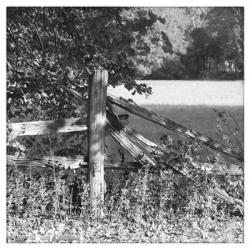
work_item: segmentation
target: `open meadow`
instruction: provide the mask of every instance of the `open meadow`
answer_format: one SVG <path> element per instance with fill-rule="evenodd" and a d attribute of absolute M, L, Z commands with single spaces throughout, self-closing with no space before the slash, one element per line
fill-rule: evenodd
<path fill-rule="evenodd" d="M 244 116 L 244 108 L 241 106 L 207 106 L 201 105 L 197 106 L 173 105 L 143 105 L 146 109 L 154 111 L 162 116 L 167 118 L 190 129 L 192 129 L 216 140 L 221 141 L 221 138 L 216 134 L 217 124 L 218 124 L 217 115 L 214 110 L 220 111 L 224 111 L 229 114 L 237 120 L 241 129 L 241 136 L 243 136 Z M 142 134 L 149 139 L 157 142 L 164 133 L 168 133 L 167 130 L 133 115 L 130 115 L 130 126 Z"/>

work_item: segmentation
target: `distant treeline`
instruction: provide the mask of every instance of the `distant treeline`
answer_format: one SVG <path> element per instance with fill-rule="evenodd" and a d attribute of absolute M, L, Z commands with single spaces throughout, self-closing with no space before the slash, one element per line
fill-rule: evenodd
<path fill-rule="evenodd" d="M 173 49 L 172 53 L 164 57 L 160 67 L 155 68 L 145 77 L 148 79 L 171 79 L 222 80 L 241 80 L 244 76 L 244 8 L 234 7 L 219 7 L 215 8 L 203 8 L 199 11 L 197 8 L 193 9 L 188 9 L 182 10 L 182 19 L 177 19 L 180 23 L 174 26 L 173 33 L 173 37 L 170 41 L 173 47 L 178 45 L 178 49 Z M 196 20 L 196 24 L 184 25 L 190 20 Z M 186 20 L 185 23 L 181 22 L 180 20 Z M 168 37 L 172 34 L 168 32 Z M 181 31 L 184 35 L 180 36 Z"/>
<path fill-rule="evenodd" d="M 214 72 L 207 72 L 204 74 L 199 74 L 195 75 L 186 73 L 187 74 L 181 74 L 183 73 L 173 75 L 166 71 L 163 71 L 163 69 L 159 69 L 159 70 L 153 72 L 149 75 L 145 77 L 145 80 L 184 80 L 182 79 L 189 80 L 243 80 L 244 75 L 243 72 L 234 72 L 236 73 L 222 71 Z"/>

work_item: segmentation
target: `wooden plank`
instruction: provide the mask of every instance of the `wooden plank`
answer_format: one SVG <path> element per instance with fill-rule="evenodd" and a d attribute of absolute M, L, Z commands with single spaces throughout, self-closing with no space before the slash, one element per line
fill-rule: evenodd
<path fill-rule="evenodd" d="M 12 155 L 8 155 L 7 158 L 7 164 L 10 165 L 22 166 L 41 167 L 46 167 L 46 165 L 50 165 L 51 166 L 55 165 L 59 167 L 67 169 L 67 168 L 72 169 L 76 169 L 80 167 L 87 167 L 87 162 L 85 161 L 84 160 L 83 156 L 67 157 L 58 157 L 60 156 L 48 157 L 44 156 L 44 157 L 34 159 L 34 158 L 21 157 L 17 157 Z"/>
<path fill-rule="evenodd" d="M 88 145 L 89 169 L 90 195 L 90 199 L 92 211 L 97 218 L 103 216 L 102 206 L 99 204 L 102 204 L 104 200 L 104 152 L 105 144 L 104 140 L 105 136 L 106 108 L 107 85 L 108 81 L 108 72 L 105 70 L 96 70 L 93 75 L 90 82 L 89 87 L 89 104 L 88 127 Z"/>
<path fill-rule="evenodd" d="M 243 153 L 236 152 L 235 150 L 217 142 L 212 139 L 201 134 L 193 130 L 185 128 L 185 127 L 170 120 L 153 112 L 139 106 L 134 103 L 129 102 L 122 98 L 120 99 L 109 94 L 108 99 L 111 103 L 115 104 L 131 113 L 161 126 L 174 132 L 182 135 L 188 138 L 199 141 L 199 142 L 217 152 L 222 153 L 243 162 L 244 160 Z"/>
<path fill-rule="evenodd" d="M 88 167 L 88 163 L 86 162 L 82 156 L 68 157 L 62 157 L 54 156 L 54 158 L 48 157 L 37 158 L 35 159 L 24 157 L 19 157 L 11 155 L 7 155 L 7 165 L 9 166 L 26 167 L 30 168 L 29 167 L 33 168 L 35 167 L 44 168 L 48 166 L 53 166 L 54 163 L 56 167 L 67 169 L 72 169 L 72 170 L 80 168 L 86 168 Z M 104 166 L 105 170 L 128 170 L 135 171 L 142 166 L 141 165 L 141 164 L 137 162 L 115 162 L 111 163 L 107 161 L 105 161 Z"/>
<path fill-rule="evenodd" d="M 15 139 L 18 136 L 39 135 L 41 135 L 51 133 L 64 133 L 80 131 L 85 131 L 87 130 L 86 121 L 80 118 L 69 118 L 71 119 L 66 119 L 51 121 L 36 121 L 32 122 L 12 123 L 8 124 L 8 130 L 11 132 L 7 135 L 11 140 Z"/>
<path fill-rule="evenodd" d="M 109 114 L 111 113 L 107 113 L 108 120 L 107 123 L 107 129 L 108 131 L 115 140 L 123 147 L 136 159 L 142 164 L 150 164 L 154 166 L 155 166 L 156 163 L 147 155 L 145 153 L 145 151 L 144 151 L 138 147 L 135 143 L 133 143 L 124 131 L 123 129 L 117 128 L 117 124 L 118 126 L 116 119 Z"/>

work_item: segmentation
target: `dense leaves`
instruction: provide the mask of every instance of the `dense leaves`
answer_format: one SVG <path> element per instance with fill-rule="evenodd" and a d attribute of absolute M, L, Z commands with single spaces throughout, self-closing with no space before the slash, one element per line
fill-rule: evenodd
<path fill-rule="evenodd" d="M 61 86 L 67 86 L 87 95 L 89 77 L 95 69 L 105 68 L 109 73 L 109 85 L 116 86 L 122 84 L 130 91 L 141 94 L 150 94 L 152 89 L 143 84 L 138 84 L 134 81 L 141 76 L 132 59 L 136 54 L 140 56 L 151 53 L 149 43 L 143 39 L 152 28 L 158 17 L 152 11 L 135 8 L 44 8 L 15 8 L 9 7 L 7 11 L 7 106 L 8 122 L 15 122 L 58 119 L 73 117 L 86 116 L 86 111 L 78 110 L 72 105 Z M 36 149 L 42 140 L 44 146 L 36 153 L 48 152 L 50 147 L 44 148 L 50 144 L 45 138 L 37 137 L 30 140 L 26 138 L 22 142 L 28 146 L 27 154 L 32 147 Z M 72 144 L 63 136 L 63 146 L 72 148 Z M 82 148 L 82 139 L 78 142 L 78 149 Z M 159 21 L 164 22 L 160 17 Z M 165 34 L 164 39 L 168 39 Z"/>
<path fill-rule="evenodd" d="M 78 90 L 85 92 L 89 76 L 94 69 L 105 68 L 109 73 L 109 84 L 115 86 L 123 83 L 128 90 L 135 90 L 140 93 L 151 93 L 151 89 L 136 84 L 135 79 L 141 78 L 132 59 L 135 55 L 144 56 L 150 52 L 150 46 L 143 38 L 152 28 L 158 17 L 152 11 L 130 8 L 8 8 L 7 15 L 7 64 L 8 96 L 8 114 L 10 119 L 15 113 L 14 106 L 26 106 L 24 112 L 28 113 L 31 107 L 39 109 L 36 119 L 55 117 L 55 108 L 59 116 L 71 116 L 72 112 L 67 104 L 60 86 L 64 85 L 76 88 Z M 163 39 L 171 46 L 165 33 L 162 32 Z M 160 17 L 161 22 L 165 21 Z"/>
<path fill-rule="evenodd" d="M 230 75 L 235 74 L 236 77 L 242 78 L 243 70 L 243 8 L 214 8 L 209 10 L 206 17 L 207 21 L 207 25 L 203 27 L 194 29 L 191 33 L 192 43 L 188 48 L 188 52 L 183 59 L 187 72 L 189 72 L 191 76 L 196 77 L 205 76 L 210 74 L 212 75 L 222 71 L 226 72 Z"/>
<path fill-rule="evenodd" d="M 223 80 L 232 79 L 243 79 L 244 68 L 243 61 L 243 56 L 244 48 L 243 44 L 244 38 L 244 13 L 243 8 L 237 7 L 217 7 L 213 8 L 169 8 L 166 12 L 162 10 L 160 15 L 166 15 L 166 21 L 169 21 L 169 25 L 161 28 L 166 32 L 173 47 L 173 51 L 172 55 L 167 53 L 162 61 L 161 66 L 152 70 L 152 74 L 147 78 L 160 79 L 219 79 Z M 155 12 L 160 11 L 156 9 Z"/>

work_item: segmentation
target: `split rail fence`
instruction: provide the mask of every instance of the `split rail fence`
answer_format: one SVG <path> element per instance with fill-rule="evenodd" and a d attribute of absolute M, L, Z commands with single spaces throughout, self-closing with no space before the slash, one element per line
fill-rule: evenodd
<path fill-rule="evenodd" d="M 88 160 L 86 161 L 83 156 L 67 157 L 49 157 L 45 157 L 38 159 L 19 158 L 12 155 L 7 155 L 7 165 L 39 167 L 44 167 L 55 164 L 65 168 L 87 168 L 90 185 L 90 198 L 97 215 L 101 216 L 101 211 L 98 211 L 97 200 L 103 200 L 104 190 L 104 169 L 131 170 L 136 170 L 140 168 L 145 164 L 157 167 L 159 162 L 155 160 L 157 156 L 161 163 L 192 180 L 194 183 L 199 184 L 193 175 L 192 170 L 197 169 L 202 175 L 207 175 L 208 171 L 202 168 L 202 163 L 201 165 L 185 163 L 180 163 L 174 154 L 161 145 L 152 142 L 122 123 L 112 106 L 116 105 L 125 110 L 144 119 L 159 125 L 175 133 L 196 141 L 205 146 L 218 153 L 223 154 L 242 162 L 244 161 L 242 153 L 237 152 L 232 149 L 209 138 L 193 130 L 187 128 L 155 113 L 139 106 L 124 99 L 115 97 L 107 93 L 108 74 L 106 70 L 99 70 L 94 73 L 90 83 L 89 100 L 74 90 L 64 87 L 67 97 L 71 99 L 73 104 L 77 106 L 84 106 L 89 108 L 88 118 L 88 125 L 82 118 L 74 118 L 57 121 L 40 121 L 16 123 L 12 123 L 8 125 L 10 132 L 8 136 L 10 140 L 14 140 L 20 136 L 39 135 L 57 133 L 67 133 L 77 131 L 88 131 Z M 104 129 L 107 134 L 112 136 L 116 141 L 134 157 L 135 162 L 113 163 L 107 162 L 104 155 Z M 243 201 L 239 199 L 232 197 L 217 185 L 213 191 L 216 196 L 231 204 L 238 205 L 243 207 Z M 229 170 L 226 174 L 238 175 L 242 175 L 244 171 L 240 170 L 234 172 Z"/>

